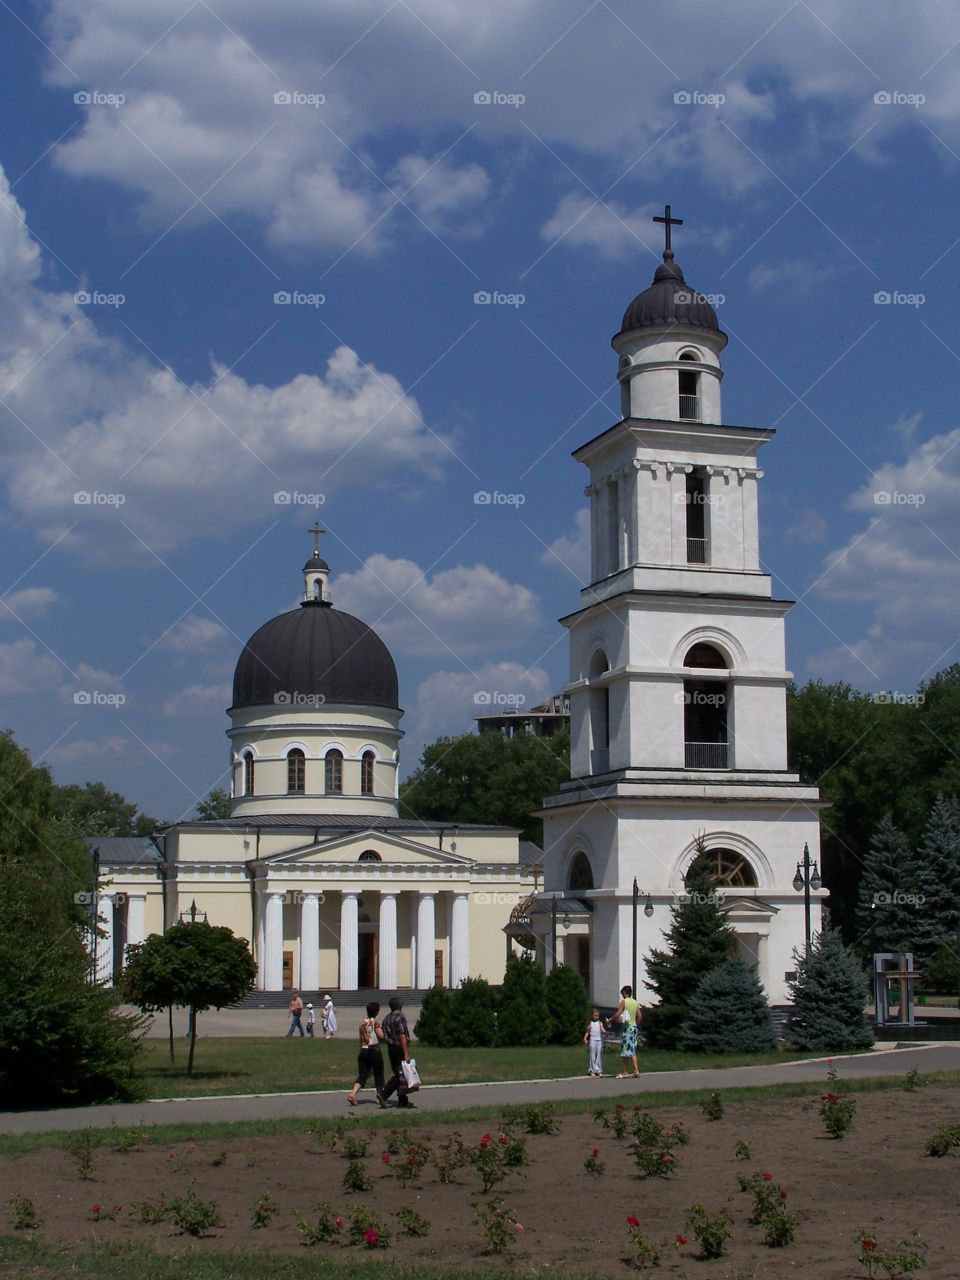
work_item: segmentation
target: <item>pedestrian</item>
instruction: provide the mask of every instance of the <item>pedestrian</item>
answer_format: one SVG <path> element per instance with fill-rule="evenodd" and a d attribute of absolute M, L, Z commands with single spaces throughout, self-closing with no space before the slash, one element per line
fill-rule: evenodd
<path fill-rule="evenodd" d="M 315 1033 L 315 1028 L 316 1018 L 313 1003 L 307 1003 L 306 1008 L 306 1032 L 308 1037 L 313 1038 Z"/>
<path fill-rule="evenodd" d="M 291 1016 L 291 1022 L 287 1034 L 288 1037 L 293 1036 L 294 1032 L 298 1031 L 301 1038 L 305 1035 L 301 1020 L 304 1008 L 302 1000 L 298 992 L 294 992 L 288 1007 L 288 1011 Z"/>
<path fill-rule="evenodd" d="M 605 1041 L 605 1026 L 598 1009 L 593 1009 L 584 1038 L 584 1043 L 589 1046 L 589 1068 L 587 1074 L 593 1077 L 601 1077 L 603 1073 L 603 1056 Z"/>
<path fill-rule="evenodd" d="M 324 996 L 324 1001 L 322 1011 L 323 1016 L 322 1021 L 325 1039 L 333 1039 L 337 1029 L 337 1022 L 334 1004 L 330 995 L 328 994 Z"/>
<path fill-rule="evenodd" d="M 401 1108 L 411 1108 L 416 1105 L 409 1100 L 405 1075 L 403 1069 L 403 1063 L 410 1061 L 409 1046 L 410 1035 L 407 1021 L 402 1011 L 402 1002 L 398 996 L 392 996 L 389 1001 L 390 1011 L 383 1021 L 382 1026 L 392 1073 L 383 1090 L 383 1096 L 386 1100 L 396 1090 L 398 1100 L 396 1105 Z"/>
<path fill-rule="evenodd" d="M 357 1105 L 357 1094 L 366 1084 L 369 1074 L 373 1074 L 378 1105 L 384 1109 L 387 1105 L 383 1097 L 384 1083 L 384 1065 L 380 1042 L 385 1037 L 378 1018 L 380 1007 L 378 1001 L 366 1004 L 366 1016 L 359 1025 L 358 1033 L 359 1045 L 357 1077 L 347 1099 L 351 1106 Z"/>
<path fill-rule="evenodd" d="M 631 985 L 624 985 L 621 989 L 621 1000 L 611 1020 L 619 1025 L 621 1033 L 621 1066 L 626 1068 L 628 1060 L 632 1060 L 633 1076 L 639 1078 L 640 1074 L 638 1066 L 637 1053 L 639 1026 L 642 1020 L 642 1013 L 637 1001 L 633 997 L 633 991 Z M 628 1079 L 629 1073 L 623 1069 L 617 1079 Z"/>

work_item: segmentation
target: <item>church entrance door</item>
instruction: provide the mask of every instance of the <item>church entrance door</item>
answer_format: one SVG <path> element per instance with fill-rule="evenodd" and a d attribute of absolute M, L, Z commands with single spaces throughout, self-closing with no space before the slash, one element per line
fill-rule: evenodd
<path fill-rule="evenodd" d="M 283 950 L 282 975 L 282 985 L 284 990 L 292 990 L 293 986 L 293 963 L 294 953 L 290 950 Z"/>
<path fill-rule="evenodd" d="M 358 942 L 358 971 L 359 987 L 364 988 L 378 988 L 378 941 L 376 932 L 360 932 Z"/>

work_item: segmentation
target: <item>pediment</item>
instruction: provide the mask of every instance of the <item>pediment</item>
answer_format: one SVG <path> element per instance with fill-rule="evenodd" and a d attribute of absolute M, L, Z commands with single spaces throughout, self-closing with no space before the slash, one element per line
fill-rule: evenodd
<path fill-rule="evenodd" d="M 472 866 L 473 860 L 423 843 L 371 828 L 339 834 L 326 840 L 316 841 L 261 858 L 263 864 L 274 867 L 289 864 L 320 864 L 357 865 L 362 852 L 369 850 L 380 854 L 381 864 L 373 862 L 369 865 L 414 864 L 448 866 Z"/>
<path fill-rule="evenodd" d="M 750 918 L 767 920 L 779 913 L 779 908 L 763 900 L 751 898 L 728 897 L 722 906 L 727 918 L 751 919 Z"/>

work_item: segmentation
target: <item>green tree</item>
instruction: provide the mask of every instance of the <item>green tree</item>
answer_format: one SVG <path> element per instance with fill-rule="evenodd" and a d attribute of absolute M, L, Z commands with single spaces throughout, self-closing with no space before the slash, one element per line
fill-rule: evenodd
<path fill-rule="evenodd" d="M 461 983 L 460 987 L 451 993 L 445 1013 L 445 1037 L 442 1043 L 454 1047 L 486 1047 L 494 1045 L 496 1026 L 496 995 L 490 984 L 483 978 L 468 978 Z"/>
<path fill-rule="evenodd" d="M 163 944 L 162 935 L 152 934 L 144 943 L 128 946 L 124 969 L 118 977 L 118 987 L 124 1001 L 135 1006 L 144 1014 L 151 1014 L 166 1008 L 168 1015 L 169 1061 L 174 1062 L 173 1008 L 178 1002 L 178 992 L 173 962 L 175 958 L 169 947 Z"/>
<path fill-rule="evenodd" d="M 443 986 L 436 985 L 425 993 L 422 1000 L 419 1018 L 414 1028 L 414 1033 L 419 1042 L 429 1045 L 441 1046 L 447 1043 L 451 998 L 450 994 Z"/>
<path fill-rule="evenodd" d="M 550 1042 L 555 1043 L 573 1045 L 581 1042 L 589 1019 L 591 1010 L 584 981 L 579 972 L 563 964 L 554 967 L 545 978 L 545 997 L 550 1016 Z"/>
<path fill-rule="evenodd" d="M 788 984 L 793 1007 L 787 1019 L 786 1038 L 797 1048 L 830 1053 L 871 1047 L 874 1039 L 864 1020 L 869 982 L 853 950 L 845 946 L 838 931 L 829 930 L 814 936 L 808 957 L 798 950 L 794 952 L 795 976 Z"/>
<path fill-rule="evenodd" d="M 917 860 L 917 890 L 923 899 L 917 933 L 918 951 L 924 959 L 929 959 L 944 939 L 957 937 L 960 926 L 960 802 L 952 797 L 937 796 L 934 800 L 919 848 Z"/>
<path fill-rule="evenodd" d="M 437 820 L 512 826 L 520 830 L 522 838 L 542 845 L 542 822 L 530 814 L 569 777 L 569 732 L 565 730 L 544 739 L 528 733 L 510 739 L 496 732 L 442 738 L 424 748 L 418 769 L 400 786 L 400 816 L 432 821 Z"/>
<path fill-rule="evenodd" d="M 180 922 L 161 935 L 151 935 L 136 954 L 135 981 L 137 973 L 153 975 L 158 984 L 151 992 L 141 991 L 141 996 L 151 995 L 189 1009 L 190 1043 L 187 1074 L 192 1074 L 196 1039 L 197 1015 L 211 1007 L 219 1009 L 242 999 L 252 989 L 256 975 L 256 967 L 246 939 L 239 938 L 226 926 L 212 926 L 204 922 Z M 121 988 L 127 980 L 121 977 Z M 148 960 L 142 960 L 146 951 Z"/>
<path fill-rule="evenodd" d="M 136 804 L 128 802 L 122 794 L 109 791 L 102 782 L 88 782 L 83 786 L 72 784 L 53 786 L 52 816 L 65 832 L 83 836 L 126 837 L 151 835 L 160 824 L 154 818 L 139 812 Z"/>
<path fill-rule="evenodd" d="M 231 809 L 231 798 L 229 790 L 225 788 L 213 788 L 207 796 L 196 804 L 196 813 L 199 821 L 212 821 L 229 818 Z"/>
<path fill-rule="evenodd" d="M 921 910 L 918 905 L 917 863 L 907 837 L 894 825 L 890 815 L 885 815 L 873 836 L 860 878 L 857 923 L 859 934 L 857 946 L 862 955 L 871 956 L 876 952 L 891 952 L 912 951 L 916 943 Z"/>
<path fill-rule="evenodd" d="M 703 1053 L 755 1053 L 775 1048 L 776 1038 L 771 1015 L 762 987 L 755 972 L 739 958 L 734 957 L 723 962 L 704 975 L 690 1001 L 688 1017 L 681 1027 L 680 1044 L 683 1049 Z"/>
<path fill-rule="evenodd" d="M 0 936 L 0 1094 L 9 1106 L 29 1108 L 135 1099 L 143 1094 L 135 1067 L 140 1018 L 122 1013 L 116 992 L 91 984 L 91 959 L 84 941 L 84 926 L 89 923 L 89 855 L 80 840 L 61 838 L 53 821 L 54 786 L 47 770 L 34 765 L 8 732 L 0 735 L 0 918 L 4 923 Z"/>
<path fill-rule="evenodd" d="M 508 957 L 498 1017 L 496 1042 L 498 1046 L 539 1045 L 546 1043 L 551 1032 L 551 1018 L 546 999 L 544 972 L 532 957 L 512 954 Z"/>
<path fill-rule="evenodd" d="M 690 1003 L 702 978 L 730 957 L 735 941 L 734 931 L 726 922 L 721 896 L 702 868 L 701 859 L 705 853 L 702 838 L 698 838 L 698 853 L 686 877 L 685 891 L 677 905 L 671 908 L 672 922 L 666 934 L 667 950 L 653 949 L 646 958 L 647 984 L 659 995 L 659 1003 L 645 1011 L 643 1023 L 647 1044 L 654 1048 L 675 1049 L 679 1047 L 681 1027 L 688 1017 Z"/>

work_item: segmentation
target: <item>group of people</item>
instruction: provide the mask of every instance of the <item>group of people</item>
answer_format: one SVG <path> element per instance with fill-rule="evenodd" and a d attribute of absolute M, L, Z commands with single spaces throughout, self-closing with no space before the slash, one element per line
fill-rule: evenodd
<path fill-rule="evenodd" d="M 387 1108 L 389 1096 L 397 1094 L 397 1108 L 412 1108 L 416 1105 L 410 1100 L 404 1064 L 410 1063 L 410 1032 L 400 998 L 394 995 L 389 1001 L 389 1012 L 381 1023 L 379 1018 L 380 1004 L 374 1001 L 366 1005 L 366 1015 L 359 1025 L 358 1074 L 346 1101 L 356 1107 L 360 1090 L 365 1087 L 369 1076 L 373 1075 L 377 1103 L 382 1108 Z M 381 1043 L 385 1043 L 392 1072 L 391 1078 L 386 1081 Z"/>
<path fill-rule="evenodd" d="M 314 1037 L 317 1020 L 313 1003 L 304 1004 L 298 992 L 294 992 L 288 1008 L 291 1019 L 287 1037 L 291 1037 L 298 1032 L 301 1037 Z M 337 1030 L 337 1023 L 335 1007 L 331 997 L 328 993 L 323 1000 L 321 1026 L 324 1039 L 333 1039 Z"/>
<path fill-rule="evenodd" d="M 584 1036 L 584 1043 L 588 1045 L 589 1051 L 588 1076 L 600 1078 L 603 1074 L 603 1056 L 607 1032 L 614 1023 L 620 1031 L 620 1056 L 622 1069 L 616 1078 L 627 1079 L 631 1073 L 626 1068 L 628 1063 L 632 1063 L 632 1076 L 640 1078 L 637 1054 L 640 1026 L 642 1022 L 642 1010 L 633 995 L 632 986 L 628 984 L 621 988 L 619 1005 L 610 1019 L 603 1019 L 598 1009 L 594 1008 Z"/>

